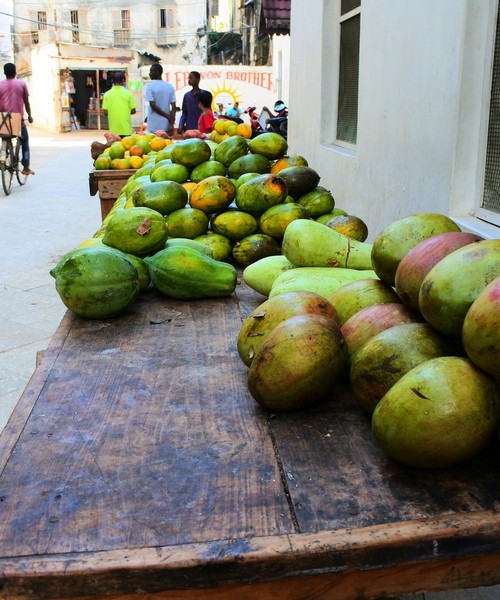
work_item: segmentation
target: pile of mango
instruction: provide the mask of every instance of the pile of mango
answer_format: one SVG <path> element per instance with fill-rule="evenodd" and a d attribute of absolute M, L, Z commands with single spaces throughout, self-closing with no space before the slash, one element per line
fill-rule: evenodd
<path fill-rule="evenodd" d="M 246 267 L 242 276 L 249 286 L 268 298 L 245 319 L 238 336 L 238 353 L 248 369 L 248 388 L 255 400 L 267 411 L 278 412 L 309 408 L 327 399 L 334 401 L 337 386 L 348 381 L 354 397 L 371 419 L 372 431 L 381 449 L 394 459 L 413 467 L 437 469 L 459 464 L 481 453 L 499 432 L 500 407 L 500 239 L 488 239 L 463 231 L 451 218 L 438 213 L 418 213 L 392 222 L 375 237 L 373 244 L 352 240 L 311 220 L 292 221 L 284 233 L 281 256 L 264 258 Z"/>

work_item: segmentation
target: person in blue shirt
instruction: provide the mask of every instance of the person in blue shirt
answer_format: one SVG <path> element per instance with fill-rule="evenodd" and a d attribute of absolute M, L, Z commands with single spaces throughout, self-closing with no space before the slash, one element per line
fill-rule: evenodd
<path fill-rule="evenodd" d="M 234 119 L 239 119 L 241 114 L 244 112 L 239 108 L 239 103 L 235 102 L 231 108 L 226 112 L 226 116 L 230 117 Z"/>
<path fill-rule="evenodd" d="M 200 89 L 199 84 L 201 76 L 199 72 L 195 71 L 191 71 L 188 76 L 188 83 L 192 89 L 185 93 L 182 102 L 182 112 L 179 123 L 178 133 L 182 134 L 187 130 L 193 130 L 198 128 L 198 121 L 201 114 L 201 110 L 199 106 L 199 99 Z"/>
<path fill-rule="evenodd" d="M 176 101 L 175 90 L 172 84 L 162 80 L 163 68 L 159 63 L 154 63 L 150 68 L 150 76 L 151 82 L 146 85 L 145 100 L 147 104 L 147 128 L 148 132 L 154 132 L 158 130 L 164 131 L 167 133 L 173 133 L 176 112 Z"/>

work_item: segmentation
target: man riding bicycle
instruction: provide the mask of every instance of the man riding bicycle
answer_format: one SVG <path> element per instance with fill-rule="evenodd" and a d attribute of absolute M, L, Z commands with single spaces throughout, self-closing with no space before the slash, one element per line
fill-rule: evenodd
<path fill-rule="evenodd" d="M 30 168 L 30 155 L 28 131 L 24 119 L 24 111 L 26 110 L 29 124 L 33 122 L 29 100 L 29 93 L 26 83 L 16 78 L 16 68 L 14 64 L 7 62 L 4 66 L 4 72 L 6 79 L 0 82 L 0 112 L 20 113 L 22 117 L 21 126 L 21 137 L 20 135 L 22 155 L 21 162 L 23 166 L 22 175 L 34 175 L 34 173 Z"/>

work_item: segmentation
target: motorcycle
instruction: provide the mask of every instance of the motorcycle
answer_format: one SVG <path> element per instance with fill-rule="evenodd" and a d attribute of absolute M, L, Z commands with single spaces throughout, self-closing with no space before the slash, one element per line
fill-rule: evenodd
<path fill-rule="evenodd" d="M 255 113 L 256 107 L 254 106 L 249 106 L 244 112 L 249 115 L 250 123 L 252 127 L 252 138 L 266 132 L 275 132 L 281 134 L 286 140 L 287 134 L 288 110 L 284 103 L 279 99 L 274 105 L 275 116 L 267 106 L 264 106 L 260 114 Z"/>
<path fill-rule="evenodd" d="M 252 138 L 260 134 L 265 132 L 265 130 L 261 124 L 260 120 L 260 115 L 255 112 L 256 108 L 255 106 L 249 106 L 244 112 L 249 115 L 250 124 L 252 128 Z"/>

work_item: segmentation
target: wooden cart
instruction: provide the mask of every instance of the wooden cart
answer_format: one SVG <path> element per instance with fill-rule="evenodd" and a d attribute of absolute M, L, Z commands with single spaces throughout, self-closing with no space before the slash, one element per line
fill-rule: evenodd
<path fill-rule="evenodd" d="M 478 458 L 456 468 L 433 472 L 406 468 L 386 458 L 373 442 L 368 418 L 353 402 L 347 387 L 340 386 L 325 403 L 309 411 L 272 415 L 260 409 L 246 390 L 247 369 L 236 354 L 236 339 L 243 318 L 264 299 L 241 284 L 231 298 L 190 302 L 172 301 L 148 289 L 124 316 L 110 320 L 88 321 L 66 314 L 0 439 L 0 599 L 158 599 L 287 600 L 310 599 L 353 600 L 400 593 L 491 585 L 500 582 L 499 448 L 496 441 Z"/>
<path fill-rule="evenodd" d="M 131 175 L 137 171 L 133 169 L 95 170 L 89 173 L 89 188 L 91 196 L 99 194 L 102 221 L 111 210 L 123 187 Z"/>

